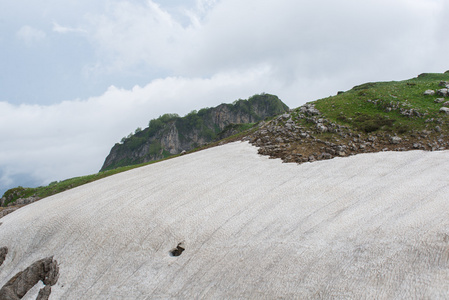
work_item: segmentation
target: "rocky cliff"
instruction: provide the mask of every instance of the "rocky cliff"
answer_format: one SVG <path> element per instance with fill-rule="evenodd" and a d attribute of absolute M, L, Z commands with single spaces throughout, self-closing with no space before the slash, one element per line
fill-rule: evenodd
<path fill-rule="evenodd" d="M 221 139 L 248 128 L 245 124 L 251 124 L 282 113 L 290 109 L 275 95 L 265 94 L 251 96 L 248 100 L 239 100 L 231 104 L 222 104 L 213 108 L 207 108 L 192 112 L 183 117 L 173 114 L 167 114 L 150 121 L 149 127 L 125 138 L 121 142 L 114 145 L 102 166 L 101 171 L 107 170 L 122 166 L 142 163 L 163 158 L 196 148 L 217 139 Z"/>

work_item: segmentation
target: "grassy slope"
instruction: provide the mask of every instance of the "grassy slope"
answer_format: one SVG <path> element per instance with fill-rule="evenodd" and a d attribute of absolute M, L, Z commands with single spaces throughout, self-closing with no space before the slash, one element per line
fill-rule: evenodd
<path fill-rule="evenodd" d="M 446 117 L 439 113 L 442 103 L 434 103 L 434 99 L 440 96 L 426 96 L 422 93 L 428 89 L 438 90 L 442 88 L 438 86 L 440 81 L 449 81 L 449 74 L 423 74 L 410 80 L 389 82 L 369 83 L 357 86 L 345 93 L 316 101 L 315 106 L 319 110 L 330 120 L 341 124 L 349 126 L 354 129 L 363 129 L 363 116 L 367 116 L 371 119 L 388 119 L 393 121 L 391 126 L 386 126 L 380 130 L 399 133 L 413 130 L 417 131 L 430 128 L 433 123 L 434 127 L 438 124 L 436 119 Z M 401 111 L 409 110 L 413 108 L 415 112 L 412 117 L 402 115 Z M 433 122 L 425 121 L 434 118 Z M 419 118 L 418 114 L 424 116 Z"/>
<path fill-rule="evenodd" d="M 449 148 L 449 115 L 439 111 L 445 101 L 449 101 L 449 97 L 445 99 L 443 103 L 434 103 L 435 99 L 442 96 L 427 96 L 423 94 L 427 89 L 439 90 L 441 81 L 449 81 L 449 73 L 443 74 L 422 74 L 416 78 L 403 81 L 368 83 L 356 87 L 344 93 L 315 101 L 293 110 L 288 114 L 278 117 L 255 133 L 250 140 L 253 144 L 259 147 L 259 153 L 275 158 L 280 158 L 287 162 L 295 162 L 299 163 L 361 153 L 385 151 L 402 151 L 415 149 L 428 150 L 440 150 Z M 306 112 L 312 104 L 320 113 Z"/>

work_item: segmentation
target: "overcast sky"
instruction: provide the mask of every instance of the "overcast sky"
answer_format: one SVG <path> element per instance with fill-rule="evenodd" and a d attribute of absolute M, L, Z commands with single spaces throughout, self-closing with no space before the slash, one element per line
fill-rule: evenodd
<path fill-rule="evenodd" d="M 214 106 L 264 92 L 277 95 L 292 108 L 368 81 L 384 81 L 408 79 L 424 72 L 443 72 L 449 69 L 447 58 L 449 51 L 449 6 L 446 0 L 233 0 L 64 0 L 1 0 L 0 8 L 0 195 L 6 189 L 17 185 L 34 186 L 68 178 L 97 172 L 114 144 L 138 127 L 146 127 L 149 120 L 167 112 L 183 115 L 195 109 Z"/>

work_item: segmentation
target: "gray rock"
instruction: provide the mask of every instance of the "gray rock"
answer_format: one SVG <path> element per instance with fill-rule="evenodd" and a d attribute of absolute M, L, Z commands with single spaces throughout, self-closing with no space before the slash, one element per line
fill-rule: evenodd
<path fill-rule="evenodd" d="M 440 81 L 439 86 L 442 87 L 447 87 L 448 84 L 449 86 L 449 82 L 445 81 Z"/>
<path fill-rule="evenodd" d="M 0 218 L 1 218 L 7 215 L 8 214 L 13 212 L 19 208 L 17 207 L 12 207 L 14 208 L 9 208 L 1 210 L 0 213 Z"/>
<path fill-rule="evenodd" d="M 331 154 L 329 153 L 322 153 L 321 156 L 322 159 L 329 159 L 333 158 Z"/>
<path fill-rule="evenodd" d="M 446 97 L 449 95 L 449 89 L 447 88 L 442 88 L 444 89 L 439 89 L 437 92 L 437 94 L 441 96 Z"/>
<path fill-rule="evenodd" d="M 18 273 L 9 280 L 0 290 L 0 299 L 20 299 L 36 284 L 41 281 L 48 286 L 55 285 L 59 277 L 59 268 L 56 260 L 52 257 L 48 257 L 37 261 L 24 270 Z M 51 290 L 45 289 L 42 293 L 42 297 L 44 297 Z M 38 298 L 39 299 L 47 299 L 49 298 Z"/>
<path fill-rule="evenodd" d="M 40 289 L 38 296 L 37 296 L 36 300 L 48 300 L 51 293 L 51 286 L 47 285 L 44 288 Z"/>
<path fill-rule="evenodd" d="M 303 106 L 300 109 L 301 112 L 309 116 L 320 115 L 321 113 L 315 108 L 313 104 L 307 104 Z"/>
<path fill-rule="evenodd" d="M 317 124 L 317 129 L 321 132 L 327 132 L 328 130 L 328 128 L 322 124 L 320 123 Z"/>
<path fill-rule="evenodd" d="M 399 144 L 402 140 L 402 138 L 395 136 L 394 136 L 390 138 L 390 143 L 393 144 Z"/>
<path fill-rule="evenodd" d="M 441 107 L 439 111 L 440 113 L 444 113 L 449 114 L 449 107 Z"/>
<path fill-rule="evenodd" d="M 445 99 L 443 98 L 437 98 L 433 101 L 436 103 L 441 103 L 445 101 Z"/>
<path fill-rule="evenodd" d="M 281 138 L 279 137 L 274 140 L 278 143 L 282 143 L 285 141 Z"/>
<path fill-rule="evenodd" d="M 41 199 L 42 198 L 32 196 L 31 197 L 25 198 L 21 198 L 17 199 L 14 203 L 11 203 L 7 206 L 16 205 L 26 205 L 32 203 Z"/>
<path fill-rule="evenodd" d="M 429 96 L 431 96 L 435 94 L 435 91 L 433 90 L 427 90 L 422 94 Z"/>

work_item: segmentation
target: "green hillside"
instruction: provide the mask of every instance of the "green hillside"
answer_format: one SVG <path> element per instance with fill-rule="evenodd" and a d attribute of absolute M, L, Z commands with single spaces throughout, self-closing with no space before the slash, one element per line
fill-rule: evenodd
<path fill-rule="evenodd" d="M 346 92 L 340 92 L 336 95 L 315 101 L 295 109 L 291 113 L 279 117 L 254 133 L 251 140 L 253 144 L 260 147 L 259 153 L 280 158 L 287 162 L 304 162 L 363 153 L 385 151 L 428 150 L 441 150 L 449 148 L 449 98 L 447 94 L 447 85 L 449 88 L 449 72 L 442 74 L 422 74 L 415 78 L 409 80 L 386 82 L 368 83 L 357 86 Z M 432 90 L 434 94 L 426 94 L 427 90 Z"/>

